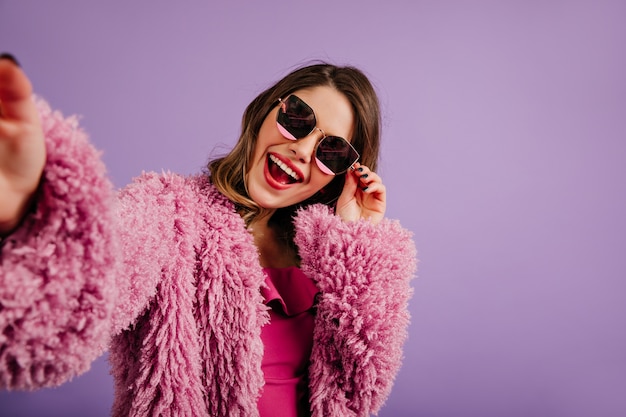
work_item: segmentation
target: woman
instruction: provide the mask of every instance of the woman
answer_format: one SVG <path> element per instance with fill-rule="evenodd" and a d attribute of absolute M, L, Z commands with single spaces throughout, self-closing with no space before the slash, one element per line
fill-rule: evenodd
<path fill-rule="evenodd" d="M 354 68 L 320 64 L 297 69 L 258 96 L 245 110 L 240 140 L 230 154 L 209 164 L 209 173 L 188 177 L 171 174 L 146 173 L 115 195 L 97 155 L 73 119 L 65 119 L 41 101 L 32 102 L 30 83 L 10 55 L 0 59 L 0 235 L 4 236 L 0 256 L 0 380 L 3 387 L 25 389 L 57 385 L 88 369 L 90 362 L 109 348 L 116 389 L 113 416 L 189 415 L 232 416 L 365 416 L 377 412 L 387 397 L 400 364 L 408 319 L 409 282 L 415 271 L 415 250 L 410 234 L 396 222 L 385 219 L 385 188 L 375 170 L 379 141 L 379 109 L 375 92 L 366 77 Z"/>

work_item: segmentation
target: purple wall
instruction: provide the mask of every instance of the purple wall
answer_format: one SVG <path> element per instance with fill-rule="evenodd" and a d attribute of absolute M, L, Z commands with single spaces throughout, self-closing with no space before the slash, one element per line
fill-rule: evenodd
<path fill-rule="evenodd" d="M 114 182 L 120 187 L 143 170 L 199 171 L 208 157 L 233 146 L 244 106 L 259 92 L 298 63 L 317 58 L 357 65 L 366 71 L 378 87 L 384 107 L 384 151 L 381 172 L 389 189 L 389 214 L 414 232 L 422 263 L 411 308 L 413 317 L 404 366 L 381 416 L 468 417 L 614 417 L 626 415 L 626 191 L 626 2 L 618 1 L 400 2 L 334 1 L 298 2 L 194 2 L 176 7 L 164 2 L 0 1 L 0 50 L 13 52 L 32 78 L 37 92 L 66 114 L 78 113 L 97 146 L 102 149 Z M 31 393 L 0 393 L 0 416 L 107 416 L 112 399 L 112 383 L 102 358 L 89 373 L 58 389 Z"/>

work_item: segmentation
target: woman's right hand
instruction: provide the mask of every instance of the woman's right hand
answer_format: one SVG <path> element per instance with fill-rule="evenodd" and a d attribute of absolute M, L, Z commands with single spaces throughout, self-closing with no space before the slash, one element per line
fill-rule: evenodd
<path fill-rule="evenodd" d="M 36 106 L 32 98 L 32 84 L 10 55 L 0 55 L 0 237 L 7 235 L 19 224 L 23 216 L 27 213 L 39 184 L 46 160 L 46 155 L 43 131 Z"/>

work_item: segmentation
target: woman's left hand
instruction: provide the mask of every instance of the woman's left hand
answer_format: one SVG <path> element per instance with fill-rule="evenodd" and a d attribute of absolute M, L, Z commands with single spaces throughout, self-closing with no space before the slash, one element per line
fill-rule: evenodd
<path fill-rule="evenodd" d="M 344 221 L 355 221 L 361 219 L 366 219 L 376 224 L 383 219 L 386 208 L 386 190 L 380 177 L 366 166 L 356 163 L 353 170 L 349 170 L 346 174 L 345 184 L 342 193 L 337 201 L 336 214 L 341 217 Z"/>

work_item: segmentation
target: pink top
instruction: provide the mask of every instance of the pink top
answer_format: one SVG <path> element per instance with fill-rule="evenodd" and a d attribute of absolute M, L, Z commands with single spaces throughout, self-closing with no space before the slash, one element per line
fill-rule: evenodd
<path fill-rule="evenodd" d="M 302 417 L 311 415 L 308 400 L 308 390 L 307 371 L 313 340 L 314 315 L 312 309 L 318 290 L 312 281 L 297 267 L 286 268 L 264 268 L 266 286 L 261 291 L 266 304 L 270 307 L 270 322 L 261 328 L 261 336 L 265 349 L 261 366 L 265 377 L 265 383 L 258 405 L 260 417 Z"/>

